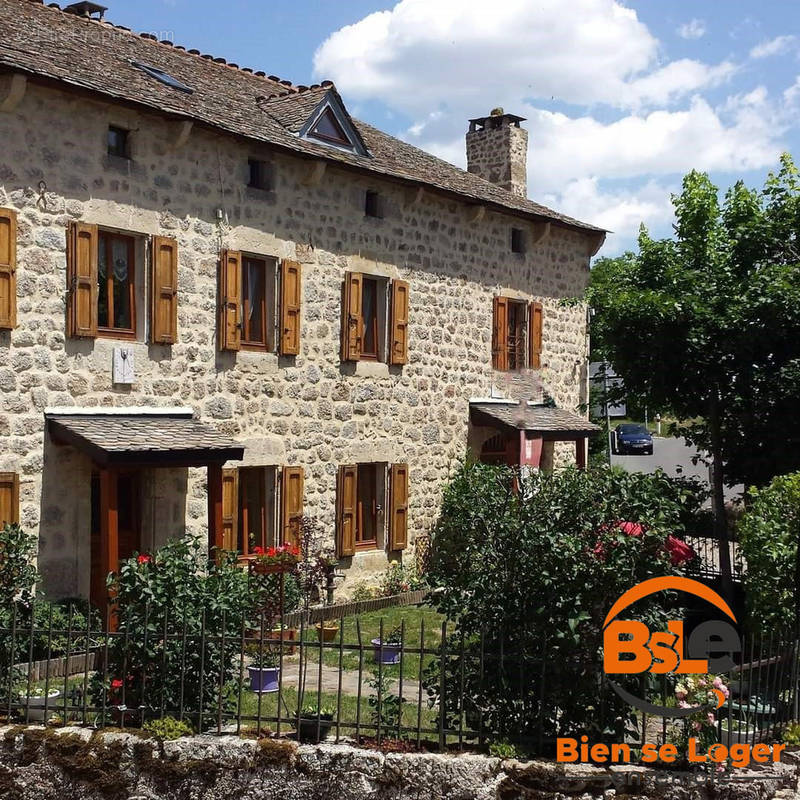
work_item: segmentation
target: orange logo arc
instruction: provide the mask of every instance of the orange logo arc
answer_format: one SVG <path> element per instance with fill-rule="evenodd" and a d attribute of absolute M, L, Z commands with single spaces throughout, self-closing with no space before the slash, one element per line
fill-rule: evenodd
<path fill-rule="evenodd" d="M 609 611 L 603 623 L 604 630 L 614 618 L 623 610 L 642 598 L 660 591 L 669 590 L 676 590 L 692 594 L 708 602 L 722 611 L 736 623 L 736 617 L 724 599 L 714 590 L 698 581 L 689 578 L 678 576 L 665 576 L 646 580 L 633 587 L 620 596 Z"/>

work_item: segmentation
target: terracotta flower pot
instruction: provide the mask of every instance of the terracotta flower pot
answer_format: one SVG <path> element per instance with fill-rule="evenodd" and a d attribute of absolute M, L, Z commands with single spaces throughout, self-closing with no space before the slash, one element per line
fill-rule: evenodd
<path fill-rule="evenodd" d="M 336 640 L 339 633 L 340 628 L 339 624 L 333 625 L 316 624 L 315 627 L 316 628 L 318 637 L 322 639 L 323 642 L 332 642 Z"/>

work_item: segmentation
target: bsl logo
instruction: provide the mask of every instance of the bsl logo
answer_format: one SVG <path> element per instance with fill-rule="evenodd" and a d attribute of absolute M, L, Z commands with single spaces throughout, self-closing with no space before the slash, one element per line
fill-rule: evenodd
<path fill-rule="evenodd" d="M 718 593 L 700 582 L 685 577 L 663 577 L 646 580 L 626 592 L 614 603 L 604 622 L 604 670 L 607 675 L 669 674 L 702 674 L 727 672 L 735 665 L 731 655 L 741 650 L 741 643 L 736 629 L 729 622 L 718 620 L 705 622 L 697 627 L 685 643 L 684 624 L 682 620 L 668 620 L 667 631 L 650 631 L 642 621 L 617 619 L 618 615 L 638 600 L 664 590 L 676 590 L 693 595 L 709 603 L 736 623 L 736 618 L 728 605 Z M 656 706 L 634 696 L 610 678 L 611 687 L 628 703 L 648 713 L 672 717 L 689 716 L 704 707 L 674 708 Z M 713 689 L 718 698 L 717 709 L 724 703 L 725 698 L 719 689 Z M 712 653 L 723 654 L 713 658 Z"/>

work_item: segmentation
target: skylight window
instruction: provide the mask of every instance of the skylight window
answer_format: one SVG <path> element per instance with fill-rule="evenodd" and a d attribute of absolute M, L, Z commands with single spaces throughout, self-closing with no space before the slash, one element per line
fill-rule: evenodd
<path fill-rule="evenodd" d="M 166 85 L 188 94 L 193 93 L 193 89 L 175 78 L 171 75 L 157 68 L 132 60 L 131 64 L 160 82 Z"/>

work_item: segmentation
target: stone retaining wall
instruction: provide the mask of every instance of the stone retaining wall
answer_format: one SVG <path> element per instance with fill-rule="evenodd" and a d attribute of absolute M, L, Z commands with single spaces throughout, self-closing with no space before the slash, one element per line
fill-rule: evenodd
<path fill-rule="evenodd" d="M 561 800 L 572 797 L 590 800 L 630 797 L 687 800 L 786 800 L 797 798 L 797 765 L 794 760 L 758 774 L 757 779 L 710 786 L 702 784 L 686 787 L 674 781 L 687 775 L 634 768 L 606 770 L 592 767 L 573 768 L 565 775 L 562 767 L 549 762 L 519 762 L 475 755 L 387 754 L 341 745 L 298 746 L 289 741 L 247 740 L 230 737 L 194 737 L 163 743 L 124 733 L 97 733 L 77 728 L 54 730 L 31 728 L 0 728 L 0 796 L 5 800 L 210 800 L 233 797 L 239 800 L 452 800 Z"/>

